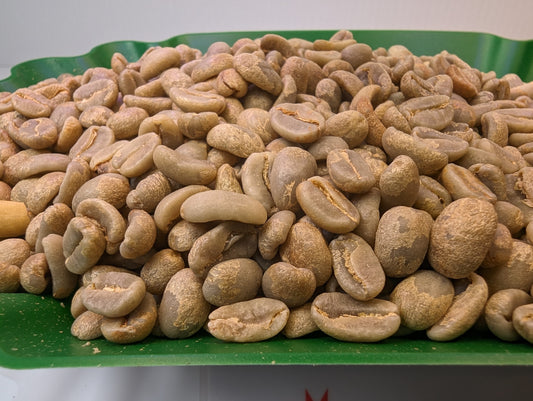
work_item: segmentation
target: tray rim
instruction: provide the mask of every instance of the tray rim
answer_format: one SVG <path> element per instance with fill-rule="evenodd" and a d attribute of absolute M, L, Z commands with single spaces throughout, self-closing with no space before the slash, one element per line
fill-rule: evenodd
<path fill-rule="evenodd" d="M 289 30 L 238 30 L 222 31 L 183 33 L 159 40 L 153 41 L 132 40 L 124 39 L 105 42 L 94 46 L 84 53 L 80 53 L 75 55 L 59 56 L 53 56 L 33 58 L 17 63 L 10 68 L 10 75 L 0 80 L 0 91 L 2 91 L 2 87 L 10 84 L 14 78 L 17 71 L 27 66 L 48 61 L 49 60 L 62 61 L 87 58 L 100 49 L 112 46 L 129 45 L 139 45 L 147 48 L 151 46 L 157 46 L 163 43 L 175 42 L 192 37 L 195 38 L 210 38 L 222 35 L 230 35 L 249 36 L 257 38 L 268 33 L 278 34 L 282 36 L 290 35 L 296 35 L 303 32 L 307 34 L 330 35 L 338 31 L 340 29 L 329 29 L 307 30 L 287 29 Z M 468 36 L 472 35 L 494 40 L 508 41 L 516 44 L 533 45 L 533 38 L 529 39 L 514 39 L 501 35 L 483 31 L 455 30 L 400 29 L 389 30 L 387 29 L 349 29 L 350 32 L 364 34 L 375 33 L 386 34 L 384 33 L 396 34 L 427 34 Z"/>

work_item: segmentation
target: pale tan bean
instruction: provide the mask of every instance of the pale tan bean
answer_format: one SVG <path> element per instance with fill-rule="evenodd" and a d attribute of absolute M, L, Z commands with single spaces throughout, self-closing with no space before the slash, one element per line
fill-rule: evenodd
<path fill-rule="evenodd" d="M 249 195 L 219 190 L 213 190 L 196 193 L 187 198 L 182 204 L 180 213 L 182 218 L 191 222 L 200 223 L 219 220 L 228 220 L 257 225 L 265 223 L 267 216 L 267 212 L 261 203 Z"/>

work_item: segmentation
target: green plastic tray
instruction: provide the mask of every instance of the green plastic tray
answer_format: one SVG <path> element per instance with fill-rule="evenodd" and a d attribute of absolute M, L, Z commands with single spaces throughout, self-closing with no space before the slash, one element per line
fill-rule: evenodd
<path fill-rule="evenodd" d="M 340 342 L 323 335 L 315 334 L 303 339 L 288 340 L 281 336 L 260 343 L 242 344 L 224 343 L 202 332 L 188 339 L 172 340 L 151 337 L 140 343 L 128 345 L 113 344 L 104 340 L 80 341 L 70 335 L 71 318 L 68 303 L 46 297 L 19 293 L 15 294 L 0 294 L 0 366 L 22 369 L 56 367 L 189 365 L 268 365 L 272 364 L 311 365 L 332 365 L 355 364 L 378 365 L 533 365 L 533 346 L 525 342 L 505 343 L 491 336 L 472 331 L 455 341 L 444 343 L 428 341 L 422 332 L 414 336 L 393 338 L 374 344 L 359 344 Z M 401 31 L 353 31 L 356 39 L 373 47 L 388 47 L 394 44 L 402 44 L 418 55 L 433 55 L 445 50 L 458 55 L 472 66 L 484 71 L 494 70 L 499 76 L 511 72 L 516 73 L 526 81 L 533 81 L 533 41 L 515 41 L 484 33 Z M 180 35 L 158 43 L 124 41 L 102 44 L 83 56 L 41 59 L 24 62 L 12 68 L 12 76 L 0 82 L 0 91 L 10 91 L 67 72 L 78 74 L 91 67 L 98 66 L 108 67 L 112 54 L 117 51 L 125 55 L 128 60 L 134 61 L 151 45 L 175 46 L 184 43 L 204 51 L 214 41 L 225 41 L 230 44 L 242 37 L 258 38 L 267 33 L 257 31 L 194 34 Z M 329 38 L 335 31 L 274 31 L 286 37 L 297 37 L 311 40 Z"/>

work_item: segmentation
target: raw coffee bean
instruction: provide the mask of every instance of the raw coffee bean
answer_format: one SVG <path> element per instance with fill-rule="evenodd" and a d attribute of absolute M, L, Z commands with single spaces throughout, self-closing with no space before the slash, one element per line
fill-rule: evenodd
<path fill-rule="evenodd" d="M 353 233 L 350 233 L 339 236 L 330 242 L 329 247 L 332 257 L 334 275 L 340 287 L 347 293 L 355 299 L 361 301 L 366 301 L 376 297 L 383 290 L 385 283 L 385 274 L 381 265 L 375 253 L 368 243 Z"/>
<path fill-rule="evenodd" d="M 432 326 L 444 317 L 454 298 L 454 288 L 451 280 L 432 270 L 419 270 L 410 276 L 402 280 L 394 289 L 390 295 L 390 300 L 398 306 L 402 325 L 413 330 L 425 330 Z"/>
<path fill-rule="evenodd" d="M 146 290 L 145 284 L 141 278 L 131 273 L 113 272 L 108 272 L 100 274 L 94 278 L 90 284 L 86 286 L 81 295 L 84 306 L 91 311 L 111 318 L 125 316 L 130 313 L 141 304 L 145 296 Z"/>
<path fill-rule="evenodd" d="M 298 268 L 286 262 L 278 262 L 271 265 L 264 273 L 262 280 L 262 288 L 264 295 L 270 298 L 281 300 L 290 308 L 301 306 L 311 298 L 316 288 L 316 280 L 314 275 L 309 269 L 303 268 Z"/>
<path fill-rule="evenodd" d="M 256 296 L 261 286 L 261 279 L 263 272 L 259 265 L 251 259 L 238 258 L 240 259 L 232 259 L 221 262 L 210 268 L 204 281 L 202 287 L 202 292 L 206 300 L 211 304 L 215 306 L 222 306 L 252 299 Z"/>
<path fill-rule="evenodd" d="M 311 219 L 317 226 L 333 233 L 341 234 L 353 231 L 359 223 L 360 219 L 360 214 L 356 207 L 333 185 L 326 179 L 322 177 L 314 176 L 298 184 L 296 191 L 296 197 L 301 208 Z"/>
<path fill-rule="evenodd" d="M 275 204 L 279 210 L 289 210 L 297 213 L 300 209 L 296 196 L 296 189 L 299 183 L 311 177 L 316 175 L 317 167 L 316 161 L 310 153 L 305 150 L 298 147 L 290 146 L 281 150 L 276 154 L 272 163 L 272 167 L 269 172 L 270 190 Z"/>
<path fill-rule="evenodd" d="M 432 267 L 438 272 L 449 278 L 462 278 L 467 277 L 481 265 L 488 251 L 497 228 L 497 215 L 491 203 L 477 198 L 462 198 L 454 201 L 444 209 L 434 222 L 430 238 L 428 253 L 428 260 Z"/>
<path fill-rule="evenodd" d="M 520 336 L 516 330 L 513 321 L 513 311 L 520 306 L 532 303 L 533 299 L 527 292 L 519 289 L 510 288 L 497 291 L 491 295 L 486 303 L 484 310 L 484 319 L 491 333 L 503 341 L 516 341 L 520 339 Z"/>
<path fill-rule="evenodd" d="M 289 315 L 289 309 L 283 302 L 274 299 L 261 297 L 246 301 L 239 302 L 229 305 L 221 306 L 210 313 L 206 326 L 207 331 L 218 339 L 229 342 L 252 342 L 263 341 L 273 337 L 281 332 L 287 322 Z"/>
<path fill-rule="evenodd" d="M 311 307 L 311 314 L 312 318 L 321 331 L 332 337 L 342 341 L 357 342 L 378 342 L 393 335 L 400 326 L 400 317 L 398 308 L 394 303 L 377 298 L 366 301 L 357 301 L 347 294 L 336 292 L 319 294 L 314 300 Z"/>
<path fill-rule="evenodd" d="M 167 285 L 163 294 L 159 308 L 158 316 L 159 326 L 164 335 L 169 338 L 186 338 L 191 336 L 200 330 L 204 325 L 211 309 L 210 305 L 204 298 L 202 292 L 202 281 L 188 268 L 184 268 L 176 273 L 170 280 Z"/>
<path fill-rule="evenodd" d="M 427 212 L 404 206 L 397 206 L 388 210 L 384 213 L 379 221 L 376 233 L 374 251 L 381 264 L 386 275 L 390 277 L 405 277 L 415 272 L 422 264 L 425 258 L 429 244 L 431 230 L 433 225 L 433 220 Z"/>
<path fill-rule="evenodd" d="M 279 253 L 282 261 L 289 263 L 297 267 L 309 268 L 315 275 L 316 285 L 320 286 L 326 283 L 329 279 L 332 273 L 332 258 L 331 253 L 325 240 L 318 228 L 312 224 L 305 222 L 296 222 L 291 228 L 285 242 L 280 247 Z"/>

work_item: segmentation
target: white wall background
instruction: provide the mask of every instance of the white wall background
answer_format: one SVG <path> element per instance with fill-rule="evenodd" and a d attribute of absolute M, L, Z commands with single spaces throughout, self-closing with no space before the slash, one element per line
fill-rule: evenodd
<path fill-rule="evenodd" d="M 31 59 L 54 56 L 71 56 L 85 53 L 98 44 L 119 40 L 159 41 L 183 33 L 254 30 L 323 29 L 404 29 L 469 31 L 488 32 L 514 39 L 533 39 L 533 0 L 527 0 L 402 0 L 329 0 L 268 0 L 261 2 L 250 0 L 226 0 L 222 1 L 204 0 L 96 0 L 84 1 L 62 0 L 3 0 L 0 15 L 0 79 L 5 78 L 13 65 Z"/>

